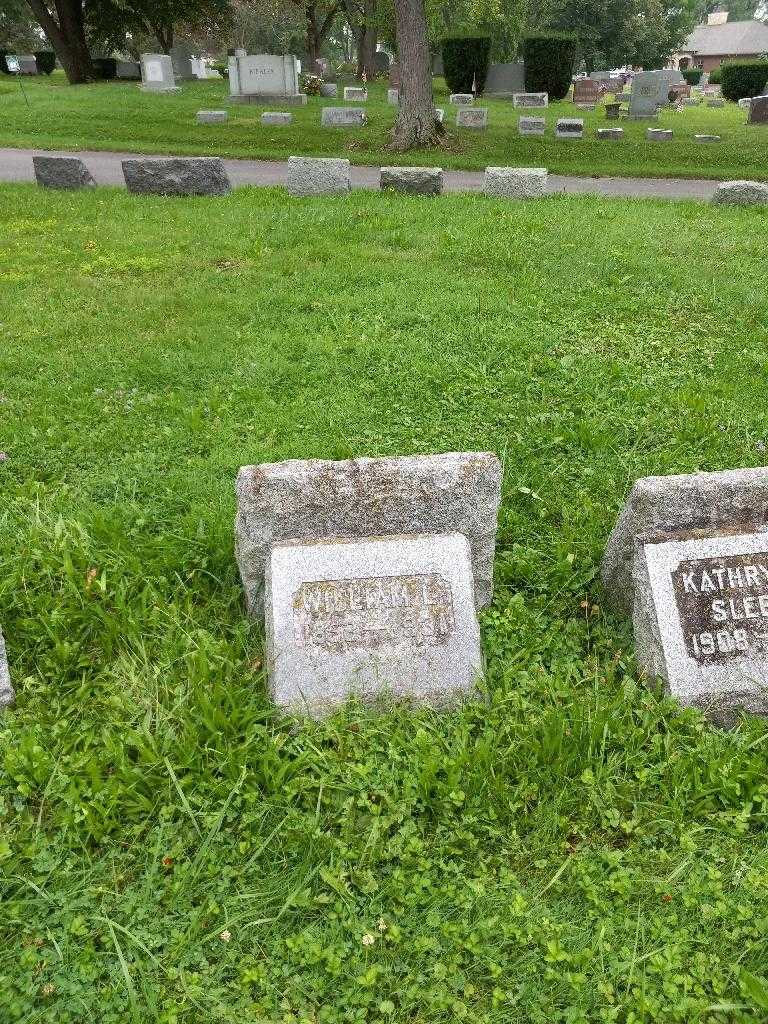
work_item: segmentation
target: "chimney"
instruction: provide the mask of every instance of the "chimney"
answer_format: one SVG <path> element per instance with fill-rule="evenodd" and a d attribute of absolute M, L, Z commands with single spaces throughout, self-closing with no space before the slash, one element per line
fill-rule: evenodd
<path fill-rule="evenodd" d="M 722 6 L 717 6 L 708 16 L 707 24 L 710 26 L 716 26 L 726 24 L 728 20 L 729 14 L 728 10 L 721 7 Z"/>

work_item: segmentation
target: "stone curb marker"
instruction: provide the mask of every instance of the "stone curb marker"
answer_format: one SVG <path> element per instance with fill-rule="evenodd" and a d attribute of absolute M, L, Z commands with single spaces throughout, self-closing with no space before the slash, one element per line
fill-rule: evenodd
<path fill-rule="evenodd" d="M 768 184 L 744 180 L 724 182 L 718 185 L 712 198 L 712 203 L 726 205 L 763 205 L 768 203 Z"/>
<path fill-rule="evenodd" d="M 382 167 L 380 173 L 380 186 L 382 190 L 390 189 L 400 193 L 415 195 L 435 196 L 441 194 L 443 190 L 443 172 L 441 168 L 433 167 Z"/>
<path fill-rule="evenodd" d="M 312 158 L 291 156 L 288 161 L 288 169 L 286 187 L 289 194 L 297 197 L 342 194 L 347 194 L 351 191 L 350 160 L 335 158 Z"/>
<path fill-rule="evenodd" d="M 545 195 L 548 173 L 546 168 L 487 167 L 485 170 L 484 191 L 487 196 L 519 200 L 539 198 Z"/>
<path fill-rule="evenodd" d="M 231 185 L 223 161 L 217 157 L 195 157 L 191 158 L 170 158 L 166 159 L 150 158 L 125 159 L 121 162 L 127 188 L 130 193 L 175 196 L 221 196 L 231 192 Z"/>
<path fill-rule="evenodd" d="M 321 126 L 326 127 L 347 127 L 362 126 L 367 123 L 367 117 L 365 111 L 359 108 L 341 107 L 323 107 L 321 114 Z"/>
<path fill-rule="evenodd" d="M 494 453 L 480 452 L 420 456 L 365 458 L 341 461 L 301 460 L 242 467 L 237 478 L 236 556 L 250 614 L 263 616 L 266 564 L 272 545 L 286 541 L 310 542 L 326 538 L 353 539 L 409 534 L 463 533 L 471 546 L 476 601 L 479 609 L 490 603 L 493 587 L 493 564 L 501 481 L 501 465 Z"/>
<path fill-rule="evenodd" d="M 221 110 L 202 110 L 197 112 L 196 118 L 198 123 L 203 124 L 218 124 L 227 122 L 228 118 L 228 112 Z"/>
<path fill-rule="evenodd" d="M 293 120 L 293 115 L 288 112 L 265 112 L 261 114 L 260 121 L 262 125 L 269 126 L 283 126 L 290 125 Z"/>
<path fill-rule="evenodd" d="M 42 187 L 72 190 L 95 187 L 96 183 L 83 161 L 75 157 L 40 156 L 36 155 L 32 157 L 36 183 Z"/>

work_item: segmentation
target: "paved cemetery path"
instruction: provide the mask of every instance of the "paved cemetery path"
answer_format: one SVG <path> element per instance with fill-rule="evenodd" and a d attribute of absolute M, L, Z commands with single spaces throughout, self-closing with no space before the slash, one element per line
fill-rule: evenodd
<path fill-rule="evenodd" d="M 551 174 L 548 178 L 548 193 L 594 194 L 618 197 L 644 197 L 709 200 L 716 187 L 717 181 L 697 179 L 563 176 Z M 32 154 L 79 156 L 83 159 L 97 183 L 107 185 L 124 185 L 120 160 L 130 156 L 140 156 L 146 160 L 147 155 L 107 152 L 74 152 L 0 148 L 0 181 L 34 181 Z M 269 186 L 284 184 L 287 164 L 282 161 L 238 160 L 224 160 L 233 185 Z M 483 171 L 446 171 L 444 175 L 446 191 L 481 191 L 483 184 Z M 375 167 L 353 166 L 351 171 L 353 187 L 375 189 L 379 187 L 379 169 Z"/>

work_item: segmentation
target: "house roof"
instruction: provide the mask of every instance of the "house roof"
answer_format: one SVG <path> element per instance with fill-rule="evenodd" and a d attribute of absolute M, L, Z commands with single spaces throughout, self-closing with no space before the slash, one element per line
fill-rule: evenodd
<path fill-rule="evenodd" d="M 699 56 L 749 56 L 768 53 L 768 25 L 755 19 L 746 21 L 730 22 L 719 25 L 698 25 L 689 36 L 681 48 L 681 52 L 693 53 Z"/>

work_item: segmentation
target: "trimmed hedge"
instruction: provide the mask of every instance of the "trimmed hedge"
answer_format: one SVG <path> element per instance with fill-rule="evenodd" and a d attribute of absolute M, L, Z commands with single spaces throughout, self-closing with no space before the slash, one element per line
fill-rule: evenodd
<path fill-rule="evenodd" d="M 99 80 L 107 81 L 116 79 L 117 75 L 117 60 L 114 58 L 96 58 L 92 60 L 92 64 L 95 76 Z"/>
<path fill-rule="evenodd" d="M 451 93 L 471 93 L 474 81 L 477 94 L 481 94 L 484 89 L 490 57 L 491 41 L 489 37 L 479 36 L 462 36 L 443 39 L 442 50 L 444 77 Z"/>
<path fill-rule="evenodd" d="M 709 74 L 709 84 L 716 85 L 721 85 L 722 66 L 713 70 Z"/>
<path fill-rule="evenodd" d="M 37 70 L 39 74 L 51 75 L 55 68 L 56 60 L 54 51 L 36 51 L 34 54 L 36 61 Z"/>
<path fill-rule="evenodd" d="M 6 57 L 13 51 L 5 50 L 0 50 L 0 73 L 8 75 L 10 73 L 6 61 Z"/>
<path fill-rule="evenodd" d="M 722 92 L 725 99 L 735 102 L 741 99 L 763 94 L 768 80 L 768 60 L 728 62 L 721 69 L 721 78 Z"/>
<path fill-rule="evenodd" d="M 681 72 L 687 84 L 694 86 L 699 84 L 703 73 L 702 69 L 698 68 L 692 69 L 683 69 Z"/>
<path fill-rule="evenodd" d="M 523 38 L 523 54 L 525 65 L 525 86 L 527 92 L 548 92 L 550 100 L 561 100 L 565 98 L 571 86 L 577 51 L 577 38 L 572 33 L 533 33 Z"/>

